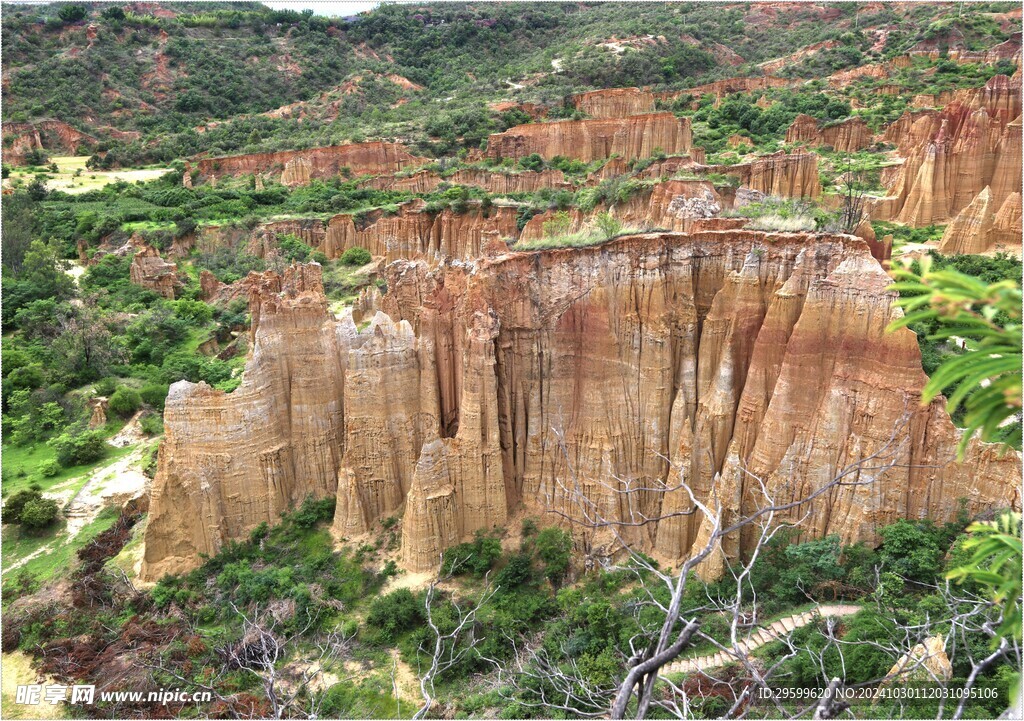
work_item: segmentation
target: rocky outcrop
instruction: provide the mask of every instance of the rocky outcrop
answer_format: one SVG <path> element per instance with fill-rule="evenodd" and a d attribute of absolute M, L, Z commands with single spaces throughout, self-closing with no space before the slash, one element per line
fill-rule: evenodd
<path fill-rule="evenodd" d="M 672 102 L 683 96 L 694 98 L 694 106 L 704 95 L 713 95 L 717 101 L 729 95 L 740 93 L 746 93 L 778 87 L 786 87 L 795 83 L 788 79 L 769 76 L 759 77 L 741 77 L 725 79 L 702 85 L 696 86 L 686 90 L 670 91 L 654 93 L 656 98 L 668 102 Z"/>
<path fill-rule="evenodd" d="M 3 158 L 4 162 L 13 165 L 24 164 L 26 155 L 35 150 L 56 152 L 62 155 L 77 155 L 81 146 L 91 149 L 100 142 L 94 137 L 78 130 L 64 122 L 57 120 L 49 119 L 29 123 L 7 122 L 2 123 L 2 133 L 4 141 Z"/>
<path fill-rule="evenodd" d="M 517 126 L 499 134 L 492 134 L 488 139 L 487 156 L 496 160 L 504 158 L 519 158 L 536 153 L 548 160 L 559 155 L 588 162 L 618 155 L 625 161 L 653 156 L 657 150 L 668 154 L 685 154 L 693 144 L 689 118 L 676 118 L 672 113 L 651 113 L 623 118 L 535 123 Z"/>
<path fill-rule="evenodd" d="M 1020 83 L 1004 76 L 994 76 L 982 90 L 962 92 L 941 111 L 928 111 L 912 114 L 906 113 L 885 131 L 885 140 L 897 144 L 897 152 L 905 159 L 896 174 L 888 176 L 887 196 L 872 203 L 872 216 L 878 219 L 899 221 L 915 226 L 944 223 L 952 219 L 979 195 L 986 186 L 990 186 L 992 207 L 997 208 L 1012 194 L 1021 192 L 1021 156 Z"/>
<path fill-rule="evenodd" d="M 173 299 L 177 288 L 181 286 L 181 282 L 177 279 L 177 267 L 175 263 L 165 261 L 155 247 L 143 244 L 135 253 L 130 268 L 130 279 L 132 283 L 151 290 L 168 299 Z"/>
<path fill-rule="evenodd" d="M 609 119 L 651 113 L 655 112 L 655 95 L 648 90 L 632 87 L 630 88 L 614 88 L 581 93 L 571 96 L 568 100 L 568 104 L 594 118 Z"/>
<path fill-rule="evenodd" d="M 815 118 L 801 113 L 786 132 L 785 140 L 786 144 L 800 144 L 813 147 L 827 146 L 838 152 L 854 152 L 872 144 L 872 135 L 865 121 L 857 116 L 821 127 Z"/>
<path fill-rule="evenodd" d="M 758 157 L 749 162 L 734 165 L 704 166 L 700 172 L 722 173 L 738 177 L 741 186 L 764 195 L 791 198 L 817 198 L 821 192 L 816 153 L 798 153 L 788 154 L 781 152 Z"/>
<path fill-rule="evenodd" d="M 337 322 L 329 312 L 319 281 L 319 267 L 314 264 L 303 269 L 291 268 L 279 282 L 279 292 L 267 292 L 261 299 L 255 340 L 241 386 L 230 394 L 184 380 L 171 386 L 164 413 L 165 430 L 151 497 L 142 576 L 151 579 L 196 567 L 200 554 L 214 555 L 227 540 L 240 538 L 261 522 L 276 523 L 281 512 L 309 497 L 324 497 L 336 493 L 338 467 L 343 447 L 342 433 L 345 352 L 357 334 L 352 320 Z"/>
<path fill-rule="evenodd" d="M 627 227 L 664 230 L 688 231 L 695 227 L 692 221 L 715 217 L 723 210 L 723 202 L 715 188 L 710 182 L 702 180 L 667 180 L 656 183 L 647 189 L 632 196 L 628 201 L 617 203 L 608 207 L 598 206 L 592 213 L 586 214 L 576 210 L 571 211 L 569 232 L 573 233 L 593 227 L 595 214 L 607 212 L 619 219 Z M 527 242 L 540 240 L 545 237 L 545 225 L 555 216 L 555 211 L 547 211 L 533 217 L 527 222 L 519 236 L 519 240 Z"/>
<path fill-rule="evenodd" d="M 200 159 L 196 165 L 199 174 L 203 178 L 262 174 L 267 175 L 282 174 L 282 179 L 295 183 L 307 178 L 316 179 L 334 177 L 346 170 L 354 175 L 376 175 L 395 172 L 422 164 L 427 161 L 411 154 L 400 143 L 372 142 L 314 148 L 303 150 L 263 153 Z"/>
<path fill-rule="evenodd" d="M 494 241 L 517 236 L 517 207 L 495 205 L 485 210 L 479 203 L 469 204 L 465 212 L 456 212 L 449 208 L 436 213 L 429 211 L 423 201 L 417 200 L 401 205 L 397 213 L 391 215 L 377 210 L 368 217 L 359 217 L 348 214 L 339 214 L 330 219 L 327 225 L 324 239 L 319 248 L 329 258 L 339 258 L 349 247 L 361 247 L 369 250 L 372 255 L 384 257 L 389 261 L 396 259 L 423 259 L 434 261 L 445 259 L 470 259 L 486 255 L 488 246 Z"/>
<path fill-rule="evenodd" d="M 535 192 L 543 188 L 553 188 L 567 185 L 562 170 L 548 169 L 538 172 L 507 172 L 477 168 L 464 168 L 446 176 L 425 170 L 408 175 L 387 175 L 374 177 L 360 183 L 361 187 L 370 187 L 382 190 L 402 190 L 414 193 L 428 193 L 438 188 L 442 183 L 480 187 L 493 194 L 524 193 Z"/>
<path fill-rule="evenodd" d="M 294 220 L 275 221 L 263 224 L 254 229 L 249 236 L 247 252 L 258 257 L 264 258 L 278 250 L 280 237 L 286 235 L 294 236 L 312 248 L 318 248 L 323 244 L 326 233 L 326 227 L 324 221 L 317 219 L 292 219 Z"/>
<path fill-rule="evenodd" d="M 198 552 L 210 552 L 308 495 L 338 494 L 334 532 L 351 540 L 404 506 L 402 560 L 409 569 L 434 569 L 444 548 L 478 530 L 504 524 L 512 511 L 580 520 L 581 504 L 613 522 L 634 546 L 674 565 L 710 532 L 677 484 L 683 478 L 699 498 L 717 498 L 730 520 L 759 508 L 762 487 L 777 504 L 802 500 L 843 472 L 854 480 L 779 514 L 786 521 L 809 515 L 797 528 L 807 537 L 836 533 L 845 541 L 875 542 L 877 528 L 900 517 L 955 517 L 962 497 L 971 512 L 1018 503 L 1019 454 L 971 443 L 964 464 L 954 462 L 958 434 L 939 400 L 922 408 L 919 393 L 926 380 L 912 331 L 884 332 L 895 315 L 887 276 L 859 239 L 843 236 L 727 230 L 629 236 L 595 246 L 526 253 L 434 267 L 418 260 L 390 264 L 383 310 L 362 333 L 347 316 L 335 321 L 318 290 L 262 294 L 254 347 L 241 387 L 230 395 L 185 383 L 172 386 L 146 544 L 146 578 L 195 565 Z M 608 530 L 583 530 L 575 523 L 577 549 L 589 558 L 613 555 L 618 547 Z M 730 536 L 704 572 L 741 553 L 752 538 Z M 643 520 L 664 513 L 673 514 L 656 525 Z"/>
<path fill-rule="evenodd" d="M 1022 234 L 1021 217 L 1021 196 L 1017 193 L 1010 194 L 997 209 L 992 201 L 991 189 L 987 186 L 969 205 L 964 208 L 946 228 L 938 250 L 945 255 L 964 254 L 981 254 L 992 250 L 1007 249 L 1007 246 L 1020 246 Z"/>
<path fill-rule="evenodd" d="M 287 187 L 291 187 L 307 185 L 312 181 L 313 171 L 313 166 L 310 160 L 305 157 L 298 156 L 287 161 L 281 174 L 280 183 Z"/>

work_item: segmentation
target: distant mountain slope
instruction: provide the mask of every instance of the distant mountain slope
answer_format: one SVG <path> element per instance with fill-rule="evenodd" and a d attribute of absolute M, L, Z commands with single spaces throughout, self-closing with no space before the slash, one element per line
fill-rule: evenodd
<path fill-rule="evenodd" d="M 552 102 L 579 90 L 639 85 L 673 90 L 736 75 L 786 74 L 817 77 L 899 53 L 923 43 L 939 48 L 982 49 L 1006 39 L 1020 22 L 1019 7 L 1011 3 L 974 3 L 957 19 L 954 6 L 913 3 L 630 4 L 566 3 L 457 4 L 385 6 L 361 16 L 337 19 L 269 9 L 259 4 L 134 3 L 121 6 L 86 2 L 82 18 L 55 5 L 3 7 L 3 120 L 18 122 L 57 119 L 97 138 L 115 164 L 166 161 L 201 152 L 263 151 L 380 137 L 416 142 L 423 152 L 442 154 L 477 145 L 489 134 L 523 119 L 498 117 L 485 103 L 502 100 Z"/>

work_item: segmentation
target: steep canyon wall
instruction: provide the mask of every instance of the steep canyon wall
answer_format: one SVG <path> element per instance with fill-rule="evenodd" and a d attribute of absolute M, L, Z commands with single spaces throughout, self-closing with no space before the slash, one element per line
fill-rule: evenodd
<path fill-rule="evenodd" d="M 811 508 L 806 534 L 839 533 L 846 541 L 873 540 L 877 527 L 903 516 L 950 518 L 962 497 L 974 511 L 1015 502 L 1020 456 L 972 443 L 965 464 L 954 463 L 957 432 L 939 403 L 918 405 L 924 380 L 916 339 L 910 331 L 883 332 L 894 314 L 887 276 L 856 237 L 726 230 L 630 236 L 592 247 L 527 253 L 435 267 L 416 260 L 390 264 L 383 309 L 361 333 L 348 315 L 337 321 L 328 313 L 313 270 L 292 269 L 278 291 L 261 295 L 258 330 L 243 385 L 230 395 L 182 382 L 171 390 L 146 542 L 146 577 L 182 570 L 305 495 L 338 494 L 334 533 L 351 540 L 385 516 L 403 513 L 402 560 L 412 570 L 435 568 L 442 550 L 481 528 L 500 526 L 520 508 L 551 523 L 581 516 L 580 499 L 604 518 L 620 522 L 626 539 L 667 562 L 676 562 L 710 532 L 696 513 L 643 524 L 641 518 L 689 510 L 681 479 L 700 497 L 721 499 L 728 518 L 752 511 L 762 499 L 758 478 L 775 502 L 802 499 L 840 473 L 849 472 L 852 481 L 787 514 L 795 519 Z M 579 552 L 599 556 L 615 552 L 608 530 L 576 533 Z M 721 555 L 705 564 L 707 574 L 750 539 L 729 537 Z"/>

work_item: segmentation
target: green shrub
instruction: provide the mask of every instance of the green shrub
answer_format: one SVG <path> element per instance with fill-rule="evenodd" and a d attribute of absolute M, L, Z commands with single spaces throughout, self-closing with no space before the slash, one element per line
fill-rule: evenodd
<path fill-rule="evenodd" d="M 483 577 L 500 557 L 502 552 L 500 540 L 496 537 L 485 534 L 483 530 L 478 530 L 473 541 L 456 545 L 444 552 L 442 563 L 442 574 L 459 575 L 469 572 L 479 577 Z"/>
<path fill-rule="evenodd" d="M 371 262 L 372 257 L 369 251 L 363 248 L 356 246 L 345 251 L 341 257 L 341 262 L 346 265 L 353 266 L 361 266 Z"/>
<path fill-rule="evenodd" d="M 112 377 L 106 377 L 96 382 L 94 388 L 96 395 L 100 396 L 109 397 L 116 389 L 116 379 Z"/>
<path fill-rule="evenodd" d="M 11 496 L 3 506 L 3 523 L 8 524 L 20 524 L 23 510 L 28 503 L 41 499 L 42 495 L 37 485 L 28 489 L 19 491 Z"/>
<path fill-rule="evenodd" d="M 123 417 L 127 417 L 131 415 L 141 407 L 143 401 L 141 395 L 137 390 L 125 387 L 121 387 L 116 390 L 109 400 L 109 406 L 110 410 Z"/>
<path fill-rule="evenodd" d="M 367 619 L 367 623 L 379 629 L 379 638 L 386 643 L 394 642 L 400 633 L 423 621 L 421 605 L 409 589 L 399 589 L 384 596 L 378 597 L 372 602 Z"/>
<path fill-rule="evenodd" d="M 156 413 L 147 413 L 140 418 L 140 427 L 143 432 L 148 435 L 159 435 L 165 432 L 161 415 Z"/>
<path fill-rule="evenodd" d="M 67 467 L 92 463 L 99 460 L 105 456 L 107 451 L 107 445 L 103 436 L 99 431 L 67 431 L 48 442 L 55 451 L 57 460 L 62 466 Z"/>
<path fill-rule="evenodd" d="M 61 470 L 61 466 L 55 459 L 51 459 L 40 465 L 39 470 L 40 474 L 44 477 L 49 478 L 53 477 L 59 474 Z"/>
<path fill-rule="evenodd" d="M 552 583 L 557 584 L 564 578 L 569 568 L 572 545 L 572 539 L 569 533 L 557 527 L 550 527 L 542 530 L 536 537 L 535 546 L 537 554 L 545 566 L 545 575 Z"/>
<path fill-rule="evenodd" d="M 39 497 L 26 502 L 20 513 L 20 522 L 23 527 L 36 530 L 52 525 L 56 520 L 59 514 L 59 507 L 56 501 L 52 499 Z"/>
<path fill-rule="evenodd" d="M 141 388 L 140 394 L 142 401 L 155 409 L 162 410 L 164 407 L 169 388 L 168 384 L 147 384 Z"/>

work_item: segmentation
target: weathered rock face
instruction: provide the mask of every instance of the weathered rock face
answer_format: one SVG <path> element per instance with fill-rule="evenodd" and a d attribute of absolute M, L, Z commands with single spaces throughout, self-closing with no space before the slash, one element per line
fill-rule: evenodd
<path fill-rule="evenodd" d="M 829 146 L 838 152 L 854 152 L 872 144 L 872 135 L 865 121 L 858 116 L 820 128 L 816 119 L 801 113 L 786 132 L 785 143 L 790 144 L 804 144 L 812 147 Z"/>
<path fill-rule="evenodd" d="M 148 579 L 196 567 L 201 553 L 214 555 L 226 540 L 239 538 L 261 522 L 275 523 L 280 513 L 308 496 L 323 497 L 335 493 L 337 468 L 343 449 L 342 430 L 345 351 L 357 333 L 351 320 L 336 323 L 328 311 L 319 278 L 319 267 L 314 264 L 301 271 L 291 268 L 280 281 L 281 292 L 265 294 L 260 305 L 258 329 L 242 385 L 231 394 L 183 381 L 172 385 L 165 408 L 165 433 L 152 492 L 142 575 Z"/>
<path fill-rule="evenodd" d="M 781 152 L 758 157 L 749 162 L 733 165 L 706 166 L 700 170 L 707 172 L 722 173 L 738 177 L 742 186 L 767 196 L 816 198 L 821 192 L 816 153 L 798 153 L 788 154 Z"/>
<path fill-rule="evenodd" d="M 163 260 L 156 248 L 148 245 L 143 245 L 135 252 L 130 269 L 130 278 L 131 282 L 154 291 L 166 298 L 174 299 L 176 290 L 181 284 L 177 277 L 177 265 Z"/>
<path fill-rule="evenodd" d="M 654 156 L 656 149 L 669 154 L 684 154 L 693 146 L 689 118 L 677 118 L 668 112 L 646 114 L 622 118 L 525 124 L 511 128 L 503 133 L 491 135 L 488 141 L 487 156 L 494 159 L 522 157 L 536 153 L 548 160 L 560 155 L 588 162 L 618 155 L 626 161 Z"/>
<path fill-rule="evenodd" d="M 263 258 L 272 253 L 276 252 L 279 246 L 279 238 L 284 235 L 293 235 L 312 248 L 317 248 L 322 245 L 326 234 L 326 227 L 323 221 L 319 219 L 295 219 L 265 223 L 254 229 L 250 235 L 247 249 L 250 254 Z"/>
<path fill-rule="evenodd" d="M 874 540 L 877 527 L 901 517 L 951 518 L 964 497 L 971 511 L 1015 503 L 1021 456 L 972 443 L 965 464 L 954 463 L 957 433 L 939 401 L 920 407 L 920 389 L 926 381 L 912 331 L 884 332 L 894 313 L 888 278 L 858 238 L 729 230 L 624 237 L 599 246 L 530 253 L 437 267 L 415 260 L 389 265 L 384 309 L 361 334 L 348 317 L 334 321 L 318 291 L 262 295 L 255 347 L 242 386 L 230 396 L 184 382 L 171 388 L 146 550 L 146 577 L 195 565 L 197 551 L 209 552 L 305 496 L 338 492 L 334 533 L 352 539 L 405 504 L 401 558 L 410 569 L 434 568 L 442 550 L 476 530 L 505 523 L 510 509 L 580 518 L 579 493 L 605 518 L 628 523 L 619 529 L 638 547 L 674 564 L 708 533 L 698 514 L 674 516 L 657 524 L 639 524 L 641 518 L 690 509 L 687 497 L 675 486 L 682 477 L 702 499 L 715 492 L 732 520 L 759 507 L 758 477 L 776 503 L 795 502 L 868 457 L 856 480 L 783 515 L 793 520 L 813 511 L 801 529 L 809 536 L 837 532 L 845 541 Z M 608 532 L 592 531 L 577 537 L 580 552 L 600 556 L 616 550 Z M 717 562 L 737 554 L 750 538 L 727 538 Z"/>
<path fill-rule="evenodd" d="M 401 206 L 398 213 L 393 215 L 375 213 L 357 226 L 354 216 L 340 213 L 329 220 L 320 250 L 329 258 L 339 258 L 349 247 L 363 247 L 376 256 L 384 256 L 387 260 L 402 259 L 425 259 L 434 261 L 446 258 L 470 259 L 486 255 L 487 246 L 493 241 L 517 236 L 517 209 L 509 206 L 493 206 L 486 210 L 472 203 L 464 213 L 456 213 L 449 208 L 435 214 L 426 211 L 423 201 L 412 201 Z"/>
<path fill-rule="evenodd" d="M 906 159 L 896 175 L 890 175 L 887 196 L 873 203 L 872 216 L 878 219 L 893 219 L 915 226 L 944 223 L 954 218 L 989 185 L 992 207 L 999 208 L 1012 194 L 1021 192 L 1021 150 L 1020 85 L 1002 76 L 994 76 L 981 92 L 975 91 L 949 103 L 941 112 L 930 111 L 904 115 L 885 132 L 886 141 L 898 143 L 898 153 Z"/>
<path fill-rule="evenodd" d="M 939 251 L 944 254 L 979 254 L 994 250 L 1005 249 L 1009 246 L 1020 246 L 1022 233 L 1021 218 L 1021 199 L 1018 193 L 1009 194 L 997 210 L 993 203 L 990 188 L 986 187 L 969 205 L 959 212 L 955 219 L 947 226 L 940 244 Z"/>
<path fill-rule="evenodd" d="M 64 155 L 76 155 L 80 146 L 93 147 L 99 142 L 96 138 L 80 131 L 61 121 L 52 119 L 27 123 L 5 122 L 1 125 L 4 142 L 4 162 L 14 165 L 23 164 L 27 154 L 35 150 L 55 151 Z"/>
<path fill-rule="evenodd" d="M 505 172 L 491 171 L 475 168 L 465 168 L 445 177 L 433 172 L 424 170 L 405 176 L 386 175 L 374 177 L 362 183 L 360 187 L 370 187 L 383 190 L 405 190 L 416 193 L 427 193 L 434 190 L 443 183 L 480 187 L 494 194 L 534 192 L 541 189 L 558 187 L 566 184 L 563 172 L 555 169 L 548 169 L 538 172 Z"/>
<path fill-rule="evenodd" d="M 299 156 L 287 161 L 281 175 L 281 184 L 287 187 L 291 187 L 303 185 L 307 185 L 312 181 L 313 166 L 309 159 Z"/>
<path fill-rule="evenodd" d="M 793 81 L 783 78 L 768 76 L 761 77 L 741 77 L 725 79 L 702 85 L 686 90 L 654 93 L 656 98 L 665 101 L 673 101 L 682 96 L 689 95 L 696 99 L 695 103 L 705 95 L 712 95 L 719 100 L 726 96 L 738 93 L 745 93 L 777 87 L 785 87 L 791 85 Z"/>
<path fill-rule="evenodd" d="M 667 180 L 656 184 L 651 188 L 635 195 L 624 203 L 618 203 L 609 207 L 599 206 L 589 215 L 576 210 L 570 211 L 570 222 L 569 232 L 577 232 L 593 225 L 596 213 L 607 211 L 626 225 L 644 229 L 687 231 L 693 229 L 693 220 L 712 218 L 723 210 L 723 201 L 711 183 L 703 180 Z M 533 217 L 527 222 L 519 236 L 520 241 L 535 241 L 545 237 L 545 226 L 554 216 L 554 211 L 547 211 Z"/>
<path fill-rule="evenodd" d="M 282 173 L 282 182 L 287 180 L 292 184 L 309 181 L 304 178 L 316 179 L 337 176 L 345 167 L 355 175 L 392 173 L 424 163 L 425 159 L 412 155 L 401 144 L 382 142 L 363 143 L 313 148 L 306 150 L 286 151 L 201 159 L 197 164 L 198 173 L 205 178 L 211 177 Z M 305 169 L 308 162 L 308 175 Z"/>
<path fill-rule="evenodd" d="M 569 102 L 572 106 L 594 118 L 623 118 L 627 116 L 651 113 L 655 111 L 655 95 L 649 91 L 633 87 L 631 88 L 615 88 L 582 93 L 571 96 Z"/>

